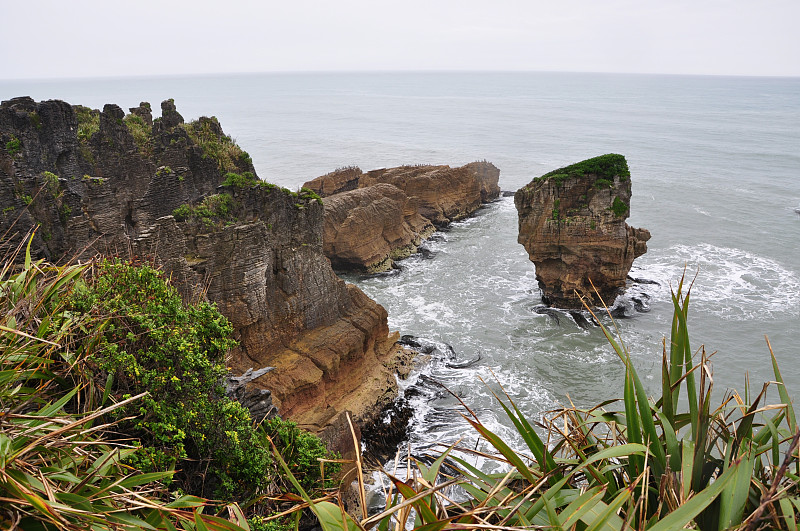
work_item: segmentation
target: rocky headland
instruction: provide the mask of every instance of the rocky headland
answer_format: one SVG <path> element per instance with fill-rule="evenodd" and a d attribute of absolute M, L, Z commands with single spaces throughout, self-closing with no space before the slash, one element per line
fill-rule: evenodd
<path fill-rule="evenodd" d="M 524 246 L 536 268 L 536 276 L 545 304 L 561 308 L 582 308 L 581 296 L 591 305 L 599 305 L 603 299 L 609 306 L 625 286 L 628 273 L 635 258 L 646 252 L 650 233 L 645 229 L 630 227 L 625 221 L 630 214 L 631 178 L 627 162 L 622 155 L 608 154 L 555 170 L 533 180 L 515 193 L 515 204 L 518 211 L 519 227 L 518 241 Z"/>
<path fill-rule="evenodd" d="M 459 167 L 421 165 L 379 169 L 363 173 L 357 166 L 340 169 L 305 183 L 304 187 L 322 196 L 325 207 L 324 226 L 324 250 L 334 267 L 372 273 L 390 270 L 396 261 L 407 257 L 415 252 L 422 241 L 436 229 L 469 216 L 484 204 L 499 198 L 499 171 L 491 162 L 475 162 Z"/>
<path fill-rule="evenodd" d="M 396 386 L 392 366 L 405 355 L 388 328 L 386 311 L 357 288 L 338 279 L 323 252 L 323 206 L 319 197 L 308 191 L 294 192 L 260 181 L 249 156 L 224 134 L 216 118 L 202 117 L 187 124 L 170 99 L 161 104 L 161 118 L 153 118 L 150 105 L 144 102 L 127 113 L 113 103 L 99 111 L 55 100 L 40 102 L 24 97 L 3 102 L 0 108 L 0 227 L 4 252 L 15 248 L 31 229 L 38 226 L 32 245 L 33 254 L 55 262 L 111 255 L 149 257 L 164 269 L 187 300 L 205 297 L 216 304 L 234 326 L 240 346 L 232 352 L 229 362 L 235 373 L 267 366 L 276 367 L 248 383 L 263 410 L 263 390 L 268 389 L 281 414 L 318 433 L 350 410 L 357 419 L 367 420 L 395 396 Z"/>

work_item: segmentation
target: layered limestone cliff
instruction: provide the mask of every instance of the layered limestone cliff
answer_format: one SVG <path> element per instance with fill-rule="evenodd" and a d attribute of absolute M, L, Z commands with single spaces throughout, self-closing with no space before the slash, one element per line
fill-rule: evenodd
<path fill-rule="evenodd" d="M 415 252 L 424 239 L 434 232 L 435 228 L 431 222 L 419 214 L 416 202 L 406 196 L 402 190 L 390 184 L 380 183 L 373 186 L 336 194 L 324 199 L 325 212 L 324 225 L 324 252 L 336 269 L 354 269 L 369 273 L 384 271 L 392 268 L 394 261 L 406 258 Z"/>
<path fill-rule="evenodd" d="M 625 286 L 627 275 L 635 258 L 647 252 L 646 242 L 651 238 L 648 230 L 630 227 L 625 221 L 630 216 L 631 180 L 627 163 L 623 155 L 609 154 L 584 161 L 549 173 L 532 181 L 515 193 L 515 203 L 519 218 L 519 231 L 518 240 L 525 248 L 535 265 L 537 278 L 546 304 L 564 308 L 582 308 L 581 295 L 592 305 L 601 304 L 597 294 L 609 305 Z"/>
<path fill-rule="evenodd" d="M 337 278 L 322 251 L 323 205 L 315 194 L 293 192 L 259 181 L 249 156 L 224 134 L 216 118 L 202 118 L 186 124 L 170 99 L 162 104 L 162 116 L 154 120 L 148 103 L 133 108 L 127 116 L 117 105 L 106 105 L 102 112 L 57 101 L 35 102 L 29 98 L 18 98 L 0 104 L 0 230 L 5 235 L 1 243 L 7 251 L 17 245 L 31 227 L 39 225 L 33 244 L 35 254 L 55 261 L 105 254 L 152 256 L 187 298 L 207 296 L 233 324 L 241 346 L 232 353 L 230 364 L 239 373 L 251 367 L 277 367 L 253 381 L 255 385 L 269 389 L 280 413 L 313 430 L 321 430 L 347 409 L 365 420 L 395 394 L 395 380 L 388 366 L 400 351 L 388 329 L 386 311 L 355 287 Z"/>
<path fill-rule="evenodd" d="M 460 167 L 419 165 L 375 170 L 365 173 L 356 167 L 343 168 L 308 182 L 303 186 L 325 197 L 325 253 L 336 267 L 370 272 L 385 271 L 392 267 L 394 261 L 414 253 L 422 240 L 431 234 L 436 226 L 441 227 L 472 214 L 483 204 L 499 197 L 499 171 L 493 164 L 486 162 L 475 162 Z"/>

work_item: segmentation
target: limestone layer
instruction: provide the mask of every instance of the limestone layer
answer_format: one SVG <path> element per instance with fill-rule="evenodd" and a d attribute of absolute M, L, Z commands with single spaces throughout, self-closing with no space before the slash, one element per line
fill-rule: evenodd
<path fill-rule="evenodd" d="M 536 268 L 536 275 L 545 304 L 565 308 L 582 308 L 581 295 L 592 305 L 600 304 L 600 298 L 610 305 L 625 286 L 628 273 L 635 258 L 646 252 L 650 233 L 645 229 L 630 227 L 625 221 L 630 213 L 631 184 L 630 173 L 624 156 L 609 154 L 556 170 L 534 180 L 515 193 L 515 204 L 518 211 L 519 229 L 518 241 L 524 246 Z"/>
<path fill-rule="evenodd" d="M 324 251 L 336 268 L 372 272 L 384 271 L 393 267 L 394 261 L 406 257 L 416 251 L 421 241 L 432 233 L 434 229 L 471 215 L 483 204 L 499 197 L 499 170 L 489 162 L 475 162 L 460 167 L 419 165 L 375 170 L 364 173 L 357 167 L 343 168 L 308 182 L 304 186 L 324 197 L 325 213 Z"/>

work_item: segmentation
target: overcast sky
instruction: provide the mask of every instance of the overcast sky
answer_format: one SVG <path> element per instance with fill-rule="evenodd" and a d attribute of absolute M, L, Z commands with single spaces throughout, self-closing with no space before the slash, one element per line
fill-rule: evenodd
<path fill-rule="evenodd" d="M 247 72 L 306 71 L 443 70 L 508 70 L 800 76 L 800 0 L 401 0 L 269 1 L 142 0 L 134 2 L 109 0 L 39 1 L 0 0 L 3 23 L 0 35 L 0 79 L 9 79 Z"/>

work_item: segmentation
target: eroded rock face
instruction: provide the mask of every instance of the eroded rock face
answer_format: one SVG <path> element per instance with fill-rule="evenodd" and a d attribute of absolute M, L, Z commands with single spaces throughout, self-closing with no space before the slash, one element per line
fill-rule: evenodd
<path fill-rule="evenodd" d="M 26 97 L 0 104 L 0 231 L 17 235 L 1 241 L 6 250 L 13 248 L 36 223 L 41 224 L 33 243 L 34 254 L 54 260 L 103 254 L 154 256 L 186 298 L 208 297 L 234 325 L 241 346 L 232 353 L 230 364 L 240 374 L 250 368 L 276 367 L 248 384 L 268 389 L 281 414 L 312 430 L 319 430 L 347 409 L 365 419 L 395 395 L 395 379 L 385 365 L 397 351 L 394 336 L 389 334 L 386 311 L 355 287 L 337 278 L 322 251 L 323 205 L 317 200 L 259 183 L 250 159 L 225 135 L 215 118 L 202 118 L 186 124 L 170 99 L 162 104 L 162 119 L 153 120 L 145 101 L 128 116 L 116 105 L 106 105 L 102 112 L 57 101 L 36 102 Z M 249 174 L 251 185 L 219 187 L 228 173 Z M 215 213 L 172 216 L 182 208 L 192 212 L 201 202 Z M 225 151 L 223 159 L 212 153 Z"/>
<path fill-rule="evenodd" d="M 624 222 L 630 214 L 631 178 L 624 156 L 611 154 L 587 160 L 569 167 L 559 169 L 538 178 L 516 192 L 515 203 L 519 218 L 519 241 L 527 251 L 536 268 L 536 276 L 546 304 L 564 308 L 582 308 L 579 295 L 586 298 L 590 305 L 601 304 L 592 283 L 608 306 L 625 286 L 627 275 L 635 258 L 647 252 L 646 242 L 651 238 L 648 230 L 631 227 Z"/>
<path fill-rule="evenodd" d="M 372 186 L 339 193 L 323 199 L 325 208 L 323 247 L 325 255 L 329 257 L 334 268 L 359 270 L 364 272 L 373 273 L 391 269 L 394 261 L 408 257 L 416 251 L 421 242 L 436 230 L 431 222 L 420 215 L 415 201 L 408 198 L 402 190 L 390 184 L 380 183 Z"/>
<path fill-rule="evenodd" d="M 499 198 L 499 170 L 492 164 L 484 161 L 471 163 L 461 167 L 419 165 L 375 170 L 365 173 L 356 167 L 343 168 L 308 182 L 304 186 L 325 197 L 325 253 L 337 268 L 375 272 L 391 269 L 393 261 L 412 254 L 422 240 L 432 233 L 435 226 L 440 227 L 471 215 L 483 204 Z"/>

